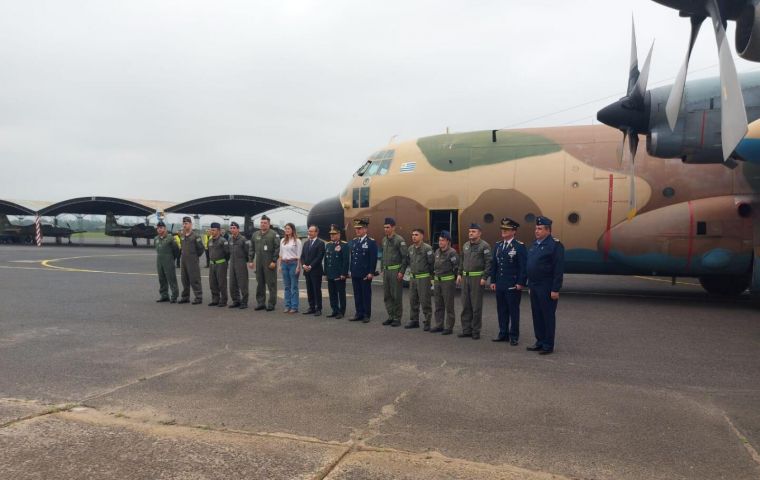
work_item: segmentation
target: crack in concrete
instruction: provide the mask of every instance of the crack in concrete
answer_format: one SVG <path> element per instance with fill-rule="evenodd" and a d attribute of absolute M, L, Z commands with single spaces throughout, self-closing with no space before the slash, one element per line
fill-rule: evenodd
<path fill-rule="evenodd" d="M 723 416 L 729 427 L 729 428 L 739 440 L 747 451 L 754 462 L 760 467 L 760 455 L 758 452 L 744 435 L 741 433 L 728 416 L 728 415 L 724 413 Z"/>
<path fill-rule="evenodd" d="M 43 411 L 10 420 L 4 423 L 0 424 L 0 429 L 8 427 L 12 425 L 37 418 L 55 414 L 62 412 L 68 411 L 80 405 L 76 403 L 69 403 L 53 406 Z"/>

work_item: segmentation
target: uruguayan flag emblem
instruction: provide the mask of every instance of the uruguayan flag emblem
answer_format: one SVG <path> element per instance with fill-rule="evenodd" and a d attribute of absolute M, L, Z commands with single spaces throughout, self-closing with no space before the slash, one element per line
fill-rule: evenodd
<path fill-rule="evenodd" d="M 416 162 L 406 162 L 401 164 L 400 168 L 400 172 L 402 173 L 406 173 L 414 171 L 416 167 Z"/>

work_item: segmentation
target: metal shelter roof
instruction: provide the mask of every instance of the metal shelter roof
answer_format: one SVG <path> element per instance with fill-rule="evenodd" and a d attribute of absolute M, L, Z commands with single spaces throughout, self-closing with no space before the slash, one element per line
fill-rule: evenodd
<path fill-rule="evenodd" d="M 180 213 L 204 215 L 229 216 L 254 216 L 274 209 L 291 206 L 287 203 L 274 199 L 252 196 L 231 194 L 227 195 L 210 196 L 191 200 L 173 206 L 166 209 L 165 212 L 170 213 Z"/>
<path fill-rule="evenodd" d="M 0 214 L 13 215 L 33 215 L 36 213 L 34 211 L 28 208 L 13 202 L 5 200 L 0 200 Z"/>
<path fill-rule="evenodd" d="M 39 211 L 40 215 L 47 216 L 53 216 L 63 214 L 87 214 L 104 215 L 111 213 L 115 215 L 138 216 L 146 216 L 155 212 L 154 209 L 136 202 L 120 198 L 91 196 L 93 197 L 83 197 L 66 200 L 47 206 Z"/>

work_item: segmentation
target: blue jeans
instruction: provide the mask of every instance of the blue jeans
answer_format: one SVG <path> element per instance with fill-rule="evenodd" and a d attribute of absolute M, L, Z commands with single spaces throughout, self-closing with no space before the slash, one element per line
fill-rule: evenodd
<path fill-rule="evenodd" d="M 296 273 L 298 262 L 281 262 L 282 273 L 284 288 L 284 298 L 285 308 L 288 309 L 298 310 L 299 306 L 299 297 L 298 280 L 299 274 Z"/>

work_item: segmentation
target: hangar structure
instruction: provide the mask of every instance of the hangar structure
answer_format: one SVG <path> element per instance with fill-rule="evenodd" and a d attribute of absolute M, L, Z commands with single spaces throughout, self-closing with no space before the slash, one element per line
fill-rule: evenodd
<path fill-rule="evenodd" d="M 253 218 L 266 213 L 289 210 L 306 216 L 311 205 L 301 202 L 281 200 L 255 196 L 229 194 L 204 197 L 180 203 L 150 200 L 139 200 L 102 196 L 77 197 L 50 204 L 43 204 L 36 210 L 8 200 L 0 200 L 0 213 L 6 220 L 8 215 L 54 217 L 64 214 L 73 215 L 81 219 L 86 215 L 102 215 L 106 217 L 105 233 L 109 236 L 131 238 L 133 245 L 137 245 L 137 239 L 144 238 L 148 244 L 157 233 L 150 220 L 154 214 L 156 219 L 163 218 L 168 214 L 183 214 L 192 215 L 197 219 L 204 215 L 212 215 L 227 218 L 235 216 L 245 218 L 245 234 L 249 236 L 254 232 Z M 145 223 L 134 225 L 120 225 L 116 219 L 121 216 L 140 217 L 145 219 Z M 14 227 L 8 222 L 6 227 Z"/>

